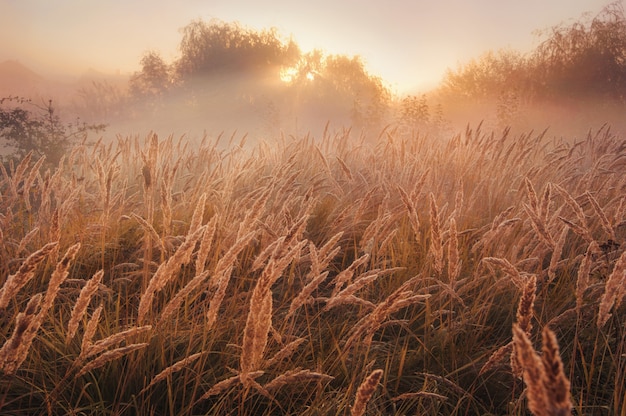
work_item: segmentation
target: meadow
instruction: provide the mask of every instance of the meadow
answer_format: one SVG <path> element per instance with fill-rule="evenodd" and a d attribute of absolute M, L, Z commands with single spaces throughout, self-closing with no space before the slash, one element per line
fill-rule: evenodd
<path fill-rule="evenodd" d="M 545 132 L 484 131 L 478 126 L 445 138 L 386 130 L 375 140 L 367 140 L 348 130 L 315 138 L 286 136 L 247 145 L 240 137 L 206 138 L 193 147 L 185 137 L 121 136 L 113 143 L 79 144 L 52 169 L 31 155 L 0 171 L 0 412 L 4 415 L 199 415 L 204 414 L 371 415 L 525 415 L 572 414 L 619 415 L 626 409 L 626 141 L 605 127 L 578 138 L 558 139 Z"/>

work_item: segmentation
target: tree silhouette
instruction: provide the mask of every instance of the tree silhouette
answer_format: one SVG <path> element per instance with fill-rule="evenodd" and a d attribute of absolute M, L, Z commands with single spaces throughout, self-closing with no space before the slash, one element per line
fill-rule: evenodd
<path fill-rule="evenodd" d="M 27 99 L 16 97 L 6 97 L 0 99 L 0 106 L 6 102 L 19 104 L 16 106 L 11 106 L 6 108 L 0 107 L 0 139 L 4 139 L 4 146 L 13 149 L 12 156 L 20 159 L 30 152 L 34 152 L 37 157 L 45 156 L 47 164 L 56 165 L 73 141 L 86 135 L 90 131 L 102 131 L 106 126 L 102 124 L 93 124 L 77 123 L 64 124 L 55 110 L 50 99 L 45 105 L 38 105 Z M 34 112 L 24 108 L 25 105 L 34 108 Z"/>
<path fill-rule="evenodd" d="M 201 20 L 191 22 L 182 30 L 183 36 L 180 45 L 181 56 L 175 64 L 177 77 L 183 82 L 225 72 L 238 72 L 259 73 L 268 69 L 275 69 L 277 72 L 279 67 L 293 65 L 299 57 L 300 53 L 298 46 L 291 40 L 285 44 L 278 36 L 276 29 L 257 31 L 245 28 L 236 23 L 225 23 L 214 19 L 208 24 Z"/>
<path fill-rule="evenodd" d="M 549 36 L 535 51 L 532 56 L 532 64 L 535 76 L 539 81 L 540 92 L 547 97 L 587 98 L 591 97 L 615 99 L 624 102 L 626 90 L 626 21 L 623 8 L 618 1 L 607 6 L 589 22 L 579 21 L 569 26 L 555 26 L 548 32 Z"/>

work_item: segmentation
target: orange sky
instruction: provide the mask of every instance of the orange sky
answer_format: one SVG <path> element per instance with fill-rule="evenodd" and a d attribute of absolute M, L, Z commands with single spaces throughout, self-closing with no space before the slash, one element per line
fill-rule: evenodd
<path fill-rule="evenodd" d="M 448 67 L 453 68 L 488 49 L 511 48 L 522 51 L 529 51 L 538 41 L 532 31 L 578 20 L 585 11 L 596 15 L 609 1 L 589 0 L 528 0 L 522 1 L 488 0 L 320 0 L 304 2 L 289 0 L 248 1 L 228 0 L 170 0 L 2 0 L 0 4 L 0 61 L 15 59 L 43 74 L 78 74 L 91 67 L 106 72 L 131 73 L 137 69 L 142 54 L 147 50 L 157 50 L 168 62 L 176 58 L 181 29 L 193 19 L 235 21 L 256 29 L 275 27 L 286 37 L 291 35 L 304 51 L 320 48 L 332 53 L 362 56 L 370 72 L 383 78 L 394 92 L 402 93 L 434 85 Z"/>

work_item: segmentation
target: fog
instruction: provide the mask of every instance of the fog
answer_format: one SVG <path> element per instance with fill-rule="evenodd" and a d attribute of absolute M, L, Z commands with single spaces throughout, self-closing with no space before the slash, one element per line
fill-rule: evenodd
<path fill-rule="evenodd" d="M 48 79 L 14 60 L 0 63 L 0 97 L 27 97 L 35 103 L 54 103 L 55 114 L 65 123 L 87 126 L 106 124 L 105 132 L 91 133 L 89 140 L 114 140 L 119 136 L 144 136 L 151 132 L 164 136 L 184 136 L 191 141 L 220 136 L 246 139 L 249 144 L 283 137 L 308 135 L 317 138 L 350 130 L 353 137 L 375 142 L 385 131 L 404 138 L 419 134 L 439 138 L 449 138 L 479 124 L 483 131 L 498 134 L 506 129 L 516 134 L 545 131 L 556 139 L 577 140 L 607 124 L 618 134 L 625 133 L 626 67 L 623 61 L 626 27 L 623 9 L 612 3 L 595 17 L 552 29 L 532 52 L 489 51 L 446 71 L 438 85 L 408 94 L 394 93 L 388 81 L 373 73 L 359 56 L 334 55 L 318 50 L 305 52 L 292 40 L 287 40 L 274 30 L 254 30 L 235 23 L 194 21 L 181 30 L 180 55 L 167 60 L 157 51 L 151 51 L 138 58 L 139 70 L 130 75 L 108 74 L 92 69 L 73 81 L 67 78 Z M 45 117 L 40 104 L 26 108 L 36 117 Z"/>

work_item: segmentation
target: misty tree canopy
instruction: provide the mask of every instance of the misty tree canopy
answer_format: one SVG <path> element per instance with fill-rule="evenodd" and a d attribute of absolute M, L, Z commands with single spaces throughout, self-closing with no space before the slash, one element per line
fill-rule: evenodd
<path fill-rule="evenodd" d="M 237 114 L 246 119 L 257 117 L 271 119 L 271 125 L 287 119 L 303 121 L 308 117 L 322 123 L 338 118 L 358 126 L 380 121 L 392 97 L 380 78 L 368 74 L 361 58 L 338 55 L 327 56 L 318 50 L 304 54 L 293 40 L 282 40 L 275 29 L 258 31 L 243 27 L 237 23 L 226 23 L 216 20 L 208 23 L 198 20 L 183 28 L 180 48 L 181 56 L 169 65 L 155 51 L 148 52 L 141 59 L 141 70 L 131 77 L 129 92 L 135 103 L 145 103 L 139 106 L 153 114 L 161 107 L 170 105 L 185 106 L 213 117 L 224 118 L 231 109 L 236 108 Z"/>
<path fill-rule="evenodd" d="M 192 22 L 182 30 L 183 36 L 179 47 L 182 56 L 174 63 L 177 77 L 183 82 L 190 79 L 227 71 L 255 73 L 260 73 L 269 68 L 294 65 L 300 55 L 300 50 L 293 40 L 285 43 L 279 38 L 276 29 L 257 31 L 245 28 L 236 23 L 226 23 L 215 20 L 208 24 L 201 20 Z"/>
<path fill-rule="evenodd" d="M 515 91 L 527 100 L 596 99 L 608 99 L 624 103 L 626 96 L 626 19 L 621 4 L 616 2 L 608 5 L 602 12 L 590 20 L 579 21 L 568 26 L 560 25 L 539 33 L 543 36 L 547 36 L 534 51 L 526 55 L 513 51 L 488 52 L 477 59 L 472 60 L 455 71 L 447 71 L 442 84 L 442 88 L 448 96 L 453 96 L 477 99 L 491 98 L 501 96 L 504 91 Z"/>

